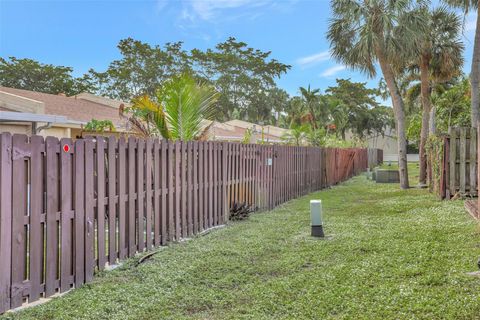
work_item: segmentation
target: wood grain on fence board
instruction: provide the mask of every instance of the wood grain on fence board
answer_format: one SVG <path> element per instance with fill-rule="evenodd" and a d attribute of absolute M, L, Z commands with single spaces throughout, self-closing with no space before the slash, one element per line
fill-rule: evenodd
<path fill-rule="evenodd" d="M 470 137 L 469 144 L 470 142 L 469 151 L 469 192 L 471 196 L 477 196 L 477 140 L 477 135 L 476 128 L 470 128 Z"/>
<path fill-rule="evenodd" d="M 107 160 L 108 166 L 107 165 L 108 175 L 108 221 L 108 261 L 110 265 L 115 264 L 117 258 L 116 241 L 116 232 L 117 228 L 116 224 L 117 218 L 117 209 L 118 207 L 115 200 L 118 199 L 118 205 L 121 200 L 119 195 L 117 198 L 116 190 L 117 176 L 117 172 L 116 163 L 117 165 L 116 152 L 117 143 L 114 135 L 108 138 Z"/>
<path fill-rule="evenodd" d="M 87 139 L 85 142 L 85 282 L 92 282 L 95 268 L 95 220 L 94 189 L 94 144 L 92 140 Z"/>
<path fill-rule="evenodd" d="M 136 176 L 137 187 L 136 198 L 137 199 L 136 204 L 137 238 L 137 248 L 140 253 L 144 251 L 145 247 L 145 225 L 144 196 L 144 176 L 145 178 L 144 156 L 145 140 L 141 139 L 137 139 L 137 163 L 136 167 L 137 171 Z"/>
<path fill-rule="evenodd" d="M 161 165 L 160 154 L 161 151 L 160 146 L 160 140 L 155 139 L 153 149 L 154 154 L 153 165 L 154 170 L 153 185 L 153 191 L 154 199 L 153 203 L 154 217 L 153 216 L 154 224 L 154 245 L 158 247 L 161 243 L 161 236 L 162 238 L 161 227 L 162 223 L 161 218 L 160 207 L 162 192 L 161 179 L 160 181 L 161 174 L 160 174 L 163 169 Z"/>
<path fill-rule="evenodd" d="M 163 140 L 160 142 L 161 146 L 161 204 L 161 210 L 160 217 L 161 229 L 160 227 L 161 233 L 160 240 L 162 245 L 166 245 L 167 241 L 167 183 L 167 142 Z"/>
<path fill-rule="evenodd" d="M 12 138 L 12 170 L 14 174 L 12 189 L 12 231 L 11 235 L 12 251 L 12 257 L 11 261 L 12 265 L 11 277 L 12 281 L 11 296 L 11 308 L 19 307 L 23 302 L 23 282 L 24 282 L 26 251 L 25 253 L 26 241 L 26 233 L 24 225 L 25 217 L 27 209 L 27 181 L 26 162 L 25 157 L 29 156 L 29 153 L 26 136 L 14 134 Z M 56 207 L 53 217 L 55 218 L 58 207 Z"/>
<path fill-rule="evenodd" d="M 85 279 L 84 266 L 85 268 L 85 204 L 84 200 L 85 190 L 85 140 L 77 140 L 75 143 L 75 219 L 74 217 L 75 225 L 75 287 L 79 287 L 84 283 Z"/>
<path fill-rule="evenodd" d="M 72 198 L 73 194 L 72 185 L 72 162 L 73 144 L 71 139 L 61 139 L 60 142 L 61 149 L 60 164 L 60 169 L 61 211 L 60 215 L 61 233 L 61 241 L 60 246 L 61 250 L 60 271 L 60 280 L 61 292 L 67 292 L 72 286 L 73 275 L 72 248 L 74 241 L 72 234 L 72 221 L 74 217 L 74 212 L 72 209 Z"/>
<path fill-rule="evenodd" d="M 59 144 L 58 139 L 51 137 L 46 137 L 46 169 L 48 173 L 46 180 L 46 195 L 47 199 L 46 208 L 46 253 L 45 292 L 47 296 L 53 295 L 57 288 L 56 284 L 58 267 L 57 263 L 58 251 L 58 224 L 57 220 L 58 204 L 58 154 Z"/>
<path fill-rule="evenodd" d="M 152 162 L 152 155 L 153 141 L 147 138 L 145 146 L 145 220 L 146 246 L 146 250 L 151 250 L 153 241 L 152 240 L 152 217 L 153 213 L 152 208 L 152 200 L 153 195 L 152 188 L 152 169 L 153 171 Z"/>
<path fill-rule="evenodd" d="M 11 242 L 12 206 L 11 198 L 12 194 L 12 136 L 8 133 L 2 133 L 0 136 L 0 163 L 1 167 L 0 176 L 0 314 L 11 308 L 10 300 L 11 284 Z"/>
<path fill-rule="evenodd" d="M 128 200 L 126 192 L 127 188 L 127 172 L 126 147 L 126 143 L 125 138 L 121 137 L 118 143 L 118 188 L 118 197 L 119 201 L 118 206 L 118 253 L 119 259 L 123 259 L 128 255 L 127 242 L 128 238 L 127 237 L 128 232 L 127 226 L 128 220 L 126 208 L 126 204 Z"/>
<path fill-rule="evenodd" d="M 136 149 L 136 139 L 131 136 L 128 140 L 128 217 L 127 221 L 128 239 L 128 257 L 134 256 L 136 252 L 135 225 L 135 191 L 136 159 L 135 153 Z"/>
<path fill-rule="evenodd" d="M 31 148 L 30 181 L 31 185 L 30 198 L 30 223 L 29 227 L 30 231 L 29 242 L 29 259 L 30 287 L 29 302 L 33 302 L 39 299 L 43 290 L 42 289 L 43 262 L 44 254 L 43 229 L 42 218 L 44 203 L 44 186 L 43 182 L 45 178 L 44 164 L 44 151 L 45 147 L 43 137 L 39 136 L 31 136 Z M 70 231 L 74 234 L 73 230 Z"/>
<path fill-rule="evenodd" d="M 96 218 L 97 223 L 93 226 L 97 231 L 96 241 L 97 245 L 98 265 L 99 270 L 103 270 L 105 266 L 106 262 L 105 230 L 105 141 L 103 137 L 96 137 L 96 156 L 95 160 L 96 164 L 96 209 L 97 213 Z"/>

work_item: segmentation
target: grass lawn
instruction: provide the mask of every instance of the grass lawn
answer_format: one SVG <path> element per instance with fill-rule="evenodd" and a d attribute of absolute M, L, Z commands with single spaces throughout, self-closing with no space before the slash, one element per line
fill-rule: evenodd
<path fill-rule="evenodd" d="M 476 262 L 480 254 L 480 228 L 464 211 L 462 201 L 440 202 L 425 190 L 414 189 L 400 191 L 398 185 L 376 184 L 361 176 L 331 189 L 317 192 L 285 204 L 272 211 L 253 215 L 248 221 L 235 223 L 190 241 L 170 246 L 139 266 L 133 258 L 117 270 L 99 274 L 94 282 L 43 305 L 8 314 L 3 318 L 34 319 L 414 319 L 480 319 L 480 279 L 465 274 L 476 270 Z M 323 199 L 326 233 L 333 237 L 329 240 L 314 240 L 309 235 L 309 199 Z M 415 184 L 415 165 L 412 165 L 411 184 Z"/>

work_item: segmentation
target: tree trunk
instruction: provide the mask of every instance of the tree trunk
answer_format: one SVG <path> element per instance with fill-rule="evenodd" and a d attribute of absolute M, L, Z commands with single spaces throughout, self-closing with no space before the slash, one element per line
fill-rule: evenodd
<path fill-rule="evenodd" d="M 435 135 L 436 133 L 435 113 L 435 106 L 432 106 L 430 111 L 429 118 L 429 137 Z M 434 180 L 433 182 L 431 161 L 427 161 L 427 178 L 428 184 L 430 188 L 433 186 Z"/>
<path fill-rule="evenodd" d="M 429 124 L 429 115 L 431 107 L 430 94 L 429 71 L 429 66 L 428 57 L 422 57 L 420 64 L 421 91 L 422 111 L 422 123 L 420 141 L 419 154 L 420 166 L 419 181 L 419 185 L 422 186 L 426 185 L 427 179 L 427 162 L 426 145 L 428 136 Z"/>
<path fill-rule="evenodd" d="M 381 47 L 376 48 L 377 57 L 389 91 L 392 101 L 396 124 L 398 152 L 398 159 L 400 182 L 400 188 L 408 190 L 409 186 L 407 160 L 407 145 L 405 125 L 405 117 L 403 100 L 397 86 L 392 68 L 388 62 Z"/>
<path fill-rule="evenodd" d="M 433 106 L 430 111 L 430 113 L 429 118 L 430 116 L 429 123 L 429 136 L 431 135 L 435 135 L 436 133 L 435 113 L 435 106 Z"/>
<path fill-rule="evenodd" d="M 477 16 L 476 29 L 475 33 L 473 54 L 470 78 L 471 82 L 471 123 L 472 127 L 477 127 L 477 123 L 480 119 L 479 106 L 479 97 L 480 75 L 480 18 L 480 0 L 478 1 Z"/>

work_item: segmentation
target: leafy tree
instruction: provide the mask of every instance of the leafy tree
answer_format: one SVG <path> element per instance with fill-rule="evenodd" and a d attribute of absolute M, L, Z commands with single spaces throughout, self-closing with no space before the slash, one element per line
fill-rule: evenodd
<path fill-rule="evenodd" d="M 114 99 L 129 101 L 133 98 L 141 95 L 154 96 L 158 87 L 175 75 L 184 72 L 188 72 L 191 68 L 188 54 L 182 48 L 182 42 L 171 43 L 167 43 L 164 48 L 158 46 L 152 46 L 146 43 L 130 38 L 119 41 L 118 48 L 123 58 L 112 61 L 105 72 L 97 72 L 90 69 L 90 73 L 97 83 L 99 87 L 99 93 Z"/>
<path fill-rule="evenodd" d="M 43 64 L 37 61 L 30 59 L 18 59 L 13 56 L 8 59 L 0 58 L 0 85 L 14 88 L 53 94 L 63 93 L 69 96 L 84 92 L 94 92 L 96 88 L 88 74 L 78 78 L 72 77 L 73 68 L 61 66 L 56 66 L 49 64 Z"/>
<path fill-rule="evenodd" d="M 470 102 L 471 96 L 471 87 L 467 78 L 463 79 L 440 95 L 435 99 L 436 119 L 436 125 L 438 130 L 444 133 L 448 132 L 448 128 L 451 126 L 469 126 L 471 122 Z"/>
<path fill-rule="evenodd" d="M 392 101 L 396 122 L 396 128 L 398 139 L 400 186 L 404 189 L 409 187 L 407 162 L 407 146 L 405 125 L 404 102 L 399 90 L 396 80 L 396 74 L 393 66 L 402 61 L 411 54 L 416 45 L 415 40 L 415 33 L 421 28 L 420 19 L 412 12 L 411 1 L 381 0 L 331 0 L 333 15 L 327 36 L 330 42 L 333 56 L 347 66 L 361 71 L 372 77 L 376 75 L 376 63 L 378 63 L 385 79 Z"/>
<path fill-rule="evenodd" d="M 443 0 L 444 2 L 453 7 L 463 9 L 465 16 L 472 10 L 477 10 L 477 16 L 475 32 L 473 53 L 471 69 L 470 75 L 471 87 L 471 127 L 477 127 L 477 124 L 480 119 L 480 111 L 479 107 L 480 101 L 480 35 L 480 21 L 478 18 L 480 15 L 480 1 L 476 0 Z"/>
<path fill-rule="evenodd" d="M 85 126 L 85 131 L 103 133 L 107 131 L 112 132 L 116 132 L 115 127 L 112 121 L 110 120 L 102 120 L 92 119 L 92 120 L 88 122 Z"/>
<path fill-rule="evenodd" d="M 286 123 L 286 127 L 290 127 L 297 126 L 302 124 L 302 119 L 304 114 L 305 106 L 301 97 L 295 96 L 291 98 L 290 99 L 284 110 L 286 114 L 286 120 L 285 118 Z"/>
<path fill-rule="evenodd" d="M 216 116 L 221 120 L 232 119 L 235 111 L 239 117 L 254 122 L 268 122 L 272 116 L 272 108 L 269 104 L 269 94 L 275 87 L 275 79 L 288 71 L 290 66 L 269 58 L 272 52 L 264 52 L 250 47 L 244 42 L 240 42 L 231 36 L 224 42 L 218 44 L 215 48 L 202 51 L 197 49 L 191 50 L 192 67 L 199 76 L 212 82 L 220 93 L 218 104 L 221 112 Z"/>
<path fill-rule="evenodd" d="M 311 124 L 312 129 L 317 129 L 318 127 L 317 119 L 315 115 L 316 114 L 319 100 L 320 93 L 320 89 L 311 89 L 310 85 L 309 84 L 307 88 L 301 87 L 299 89 L 305 106 L 308 111 L 308 117 Z"/>
<path fill-rule="evenodd" d="M 152 99 L 145 95 L 134 99 L 131 109 L 131 123 L 137 127 L 138 130 L 148 135 L 160 135 L 166 139 L 188 141 L 198 138 L 202 133 L 202 119 L 213 117 L 215 103 L 218 97 L 218 93 L 208 84 L 200 83 L 188 74 L 184 73 L 165 82 L 161 88 L 157 90 L 156 99 Z"/>
<path fill-rule="evenodd" d="M 380 96 L 378 89 L 370 89 L 366 87 L 366 83 L 356 82 L 351 82 L 350 79 L 337 79 L 337 86 L 329 87 L 326 91 L 335 107 L 333 109 L 332 114 L 337 130 L 345 140 L 345 133 L 349 128 L 358 138 L 363 138 L 365 134 L 371 133 L 370 125 L 374 119 L 372 118 L 373 114 L 370 110 L 379 106 L 379 104 L 376 99 Z"/>

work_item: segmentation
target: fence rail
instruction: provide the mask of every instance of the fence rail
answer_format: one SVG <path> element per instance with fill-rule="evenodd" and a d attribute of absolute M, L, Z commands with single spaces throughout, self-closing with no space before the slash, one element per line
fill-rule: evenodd
<path fill-rule="evenodd" d="M 66 291 L 91 281 L 95 272 L 124 259 L 167 243 L 191 236 L 211 227 L 224 224 L 234 203 L 244 203 L 256 210 L 270 209 L 293 198 L 333 185 L 365 170 L 369 163 L 367 149 L 346 149 L 251 145 L 221 142 L 174 142 L 162 140 L 128 138 L 102 137 L 76 140 L 20 135 L 1 133 L 0 141 L 0 313 L 57 293 Z"/>

